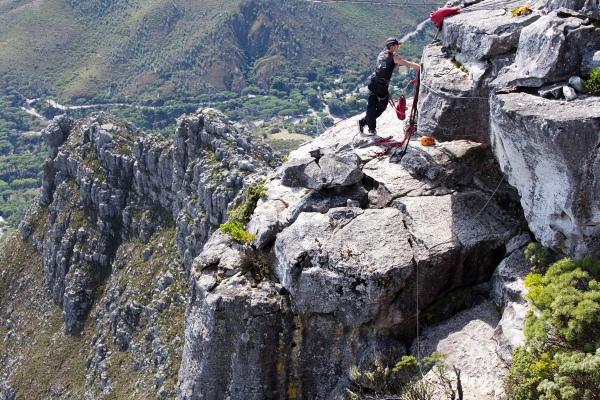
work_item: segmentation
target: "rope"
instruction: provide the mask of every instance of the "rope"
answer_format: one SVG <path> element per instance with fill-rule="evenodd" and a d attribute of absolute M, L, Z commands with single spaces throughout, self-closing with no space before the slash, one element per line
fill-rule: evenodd
<path fill-rule="evenodd" d="M 419 324 L 419 316 L 420 312 L 419 307 L 419 268 L 420 260 L 417 256 L 415 257 L 416 261 L 416 334 L 417 356 L 417 360 L 420 361 L 421 360 L 420 353 L 420 344 L 419 337 L 420 339 Z M 488 200 L 475 216 L 461 229 L 455 234 L 453 233 L 450 239 L 446 241 L 437 244 L 427 249 L 430 250 L 443 244 L 451 242 L 453 238 L 459 239 L 458 236 L 461 232 L 472 224 L 479 216 L 487 206 L 493 198 L 497 191 L 500 187 L 504 180 L 504 173 L 500 182 Z M 422 376 L 423 375 L 420 363 L 418 363 L 419 369 Z"/>
<path fill-rule="evenodd" d="M 489 100 L 489 98 L 487 97 L 477 97 L 461 96 L 457 96 L 444 93 L 436 90 L 427 85 L 423 84 L 420 84 L 423 86 L 428 89 L 432 92 L 440 96 L 449 98 L 460 99 L 478 99 Z"/>
<path fill-rule="evenodd" d="M 473 221 L 479 217 L 479 216 L 487 206 L 489 203 L 491 201 L 505 179 L 504 175 L 504 173 L 500 182 L 488 200 L 478 213 L 465 225 L 456 233 L 452 233 L 452 235 L 449 240 L 439 243 L 427 249 L 430 250 L 443 244 L 451 242 L 453 238 L 459 239 L 458 236 L 459 234 L 471 225 Z"/>

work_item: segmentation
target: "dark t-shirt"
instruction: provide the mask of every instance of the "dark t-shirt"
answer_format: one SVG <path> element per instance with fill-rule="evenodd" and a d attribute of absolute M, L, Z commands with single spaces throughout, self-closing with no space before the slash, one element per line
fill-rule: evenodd
<path fill-rule="evenodd" d="M 381 52 L 378 56 L 377 61 L 377 66 L 375 71 L 378 76 L 388 81 L 391 79 L 395 66 L 394 57 L 393 53 L 391 53 L 386 49 Z"/>

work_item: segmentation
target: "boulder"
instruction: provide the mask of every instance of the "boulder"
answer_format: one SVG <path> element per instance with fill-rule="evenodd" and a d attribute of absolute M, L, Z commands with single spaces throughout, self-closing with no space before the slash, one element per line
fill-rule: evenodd
<path fill-rule="evenodd" d="M 598 151 L 600 140 L 600 98 L 582 96 L 569 102 L 560 103 L 524 93 L 513 92 L 493 94 L 491 102 L 490 133 L 494 152 L 509 181 L 519 192 L 523 209 L 531 230 L 543 246 L 552 248 L 556 252 L 579 258 L 588 255 L 600 258 L 600 155 Z"/>
<path fill-rule="evenodd" d="M 567 79 L 574 73 L 578 73 L 584 54 L 592 49 L 600 49 L 600 32 L 591 25 L 586 25 L 582 19 L 554 11 L 542 17 L 522 30 L 520 37 L 514 65 L 512 69 L 517 75 L 528 78 L 537 78 L 544 82 L 554 82 Z M 520 86 L 527 86 L 523 82 Z"/>
<path fill-rule="evenodd" d="M 589 77 L 590 73 L 592 69 L 600 68 L 600 50 L 593 50 L 584 54 L 582 58 L 581 67 L 581 72 L 583 76 Z"/>
<path fill-rule="evenodd" d="M 371 320 L 394 299 L 397 292 L 404 286 L 406 278 L 413 273 L 413 253 L 408 240 L 408 233 L 404 227 L 401 213 L 395 209 L 363 210 L 352 208 L 331 209 L 327 214 L 302 213 L 293 225 L 285 229 L 278 235 L 274 245 L 275 263 L 274 273 L 282 284 L 290 293 L 300 314 L 331 313 L 346 325 L 359 326 Z"/>
<path fill-rule="evenodd" d="M 495 329 L 493 335 L 494 340 L 497 342 L 497 354 L 510 366 L 512 359 L 512 352 L 519 346 L 524 345 L 525 341 L 523 330 L 529 308 L 526 304 L 515 302 L 511 302 L 503 310 L 501 319 Z"/>
<path fill-rule="evenodd" d="M 502 379 L 507 374 L 508 369 L 496 354 L 496 344 L 492 337 L 495 328 L 498 322 L 498 312 L 490 301 L 486 301 L 472 308 L 459 313 L 447 321 L 423 329 L 422 334 L 412 344 L 410 353 L 415 356 L 418 354 L 422 357 L 436 351 L 449 356 L 444 361 L 449 367 L 449 373 L 453 380 L 456 388 L 455 375 L 451 365 L 461 370 L 461 380 L 465 400 L 489 400 L 505 398 Z M 432 372 L 424 377 L 430 381 L 435 378 Z"/>
<path fill-rule="evenodd" d="M 308 158 L 294 159 L 287 162 L 283 165 L 283 175 L 281 181 L 282 185 L 290 187 L 299 187 L 313 189 L 319 189 L 323 187 L 325 178 L 321 175 L 321 170 L 317 164 L 315 158 Z"/>
<path fill-rule="evenodd" d="M 569 101 L 573 100 L 577 98 L 577 95 L 575 91 L 572 87 L 568 86 L 563 86 L 562 90 L 563 92 L 563 94 L 566 100 Z"/>
<path fill-rule="evenodd" d="M 362 173 L 359 167 L 360 160 L 353 150 L 350 144 L 344 144 L 346 145 L 314 150 L 310 152 L 311 157 L 307 157 L 298 159 L 293 159 L 283 165 L 283 176 L 281 181 L 284 186 L 293 187 L 301 187 L 318 190 L 322 188 L 327 188 L 347 186 L 357 183 L 362 179 Z"/>
<path fill-rule="evenodd" d="M 532 13 L 526 16 L 515 19 L 509 10 L 499 7 L 494 10 L 479 10 L 456 14 L 445 18 L 442 27 L 442 46 L 464 54 L 471 60 L 487 60 L 496 56 L 516 51 L 522 30 L 540 18 L 540 13 Z"/>
<path fill-rule="evenodd" d="M 366 163 L 362 171 L 368 179 L 374 181 L 371 185 L 378 194 L 378 199 L 375 203 L 375 207 L 382 207 L 388 204 L 394 199 L 405 196 L 445 195 L 450 193 L 458 187 L 470 184 L 479 167 L 485 162 L 492 159 L 489 145 L 463 140 L 456 140 L 449 142 L 444 142 L 434 146 L 425 147 L 421 146 L 409 147 L 400 163 L 388 162 L 388 160 L 375 159 Z"/>
<path fill-rule="evenodd" d="M 440 141 L 463 139 L 484 143 L 488 142 L 487 128 L 489 111 L 488 100 L 489 89 L 480 86 L 479 82 L 471 79 L 470 75 L 461 70 L 448 54 L 443 52 L 441 47 L 435 44 L 431 44 L 425 47 L 422 60 L 421 83 L 419 94 L 418 108 L 419 112 L 417 124 L 419 134 L 431 136 Z"/>
<path fill-rule="evenodd" d="M 530 271 L 532 265 L 525 257 L 522 249 L 513 252 L 498 265 L 490 281 L 491 289 L 490 297 L 497 305 L 503 308 L 514 302 L 526 305 L 527 301 L 523 298 L 527 291 L 524 285 L 524 280 L 526 276 Z"/>
<path fill-rule="evenodd" d="M 583 79 L 578 76 L 572 76 L 569 80 L 569 85 L 578 92 L 580 93 L 584 93 L 585 91 L 584 87 L 585 83 Z"/>

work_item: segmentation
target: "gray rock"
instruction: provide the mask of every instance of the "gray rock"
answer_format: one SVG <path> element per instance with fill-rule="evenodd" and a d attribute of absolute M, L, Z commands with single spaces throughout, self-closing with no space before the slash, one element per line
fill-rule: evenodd
<path fill-rule="evenodd" d="M 519 38 L 522 30 L 540 18 L 539 13 L 533 13 L 527 16 L 516 19 L 512 17 L 510 11 L 504 8 L 499 7 L 495 10 L 483 10 L 461 13 L 445 18 L 442 28 L 442 43 L 444 47 L 457 50 L 474 60 L 486 60 L 495 56 L 515 51 L 519 42 Z"/>
<path fill-rule="evenodd" d="M 501 319 L 494 331 L 493 337 L 497 344 L 497 354 L 510 366 L 512 359 L 512 352 L 516 347 L 524 345 L 525 341 L 523 330 L 525 324 L 526 316 L 529 311 L 529 307 L 525 304 L 515 302 L 511 302 L 504 308 Z"/>
<path fill-rule="evenodd" d="M 539 95 L 546 98 L 553 98 L 558 99 L 564 97 L 564 93 L 563 89 L 565 86 L 565 82 L 561 82 L 543 86 L 537 91 Z"/>
<path fill-rule="evenodd" d="M 577 98 L 577 95 L 575 91 L 572 87 L 568 86 L 563 86 L 562 90 L 563 92 L 563 94 L 566 100 L 569 101 L 573 100 Z"/>
<path fill-rule="evenodd" d="M 586 92 L 585 91 L 584 86 L 585 85 L 585 81 L 581 78 L 578 76 L 572 76 L 569 80 L 569 85 L 574 88 L 577 92 L 582 93 Z"/>
<path fill-rule="evenodd" d="M 142 253 L 142 258 L 143 256 L 144 261 L 146 261 L 150 258 L 153 253 L 152 249 L 150 248 L 145 248 Z"/>
<path fill-rule="evenodd" d="M 583 20 L 575 17 L 560 18 L 555 10 L 521 30 L 515 61 L 515 70 L 519 75 L 541 79 L 546 82 L 555 82 L 559 80 L 568 79 L 573 73 L 578 71 L 584 54 L 591 49 L 600 47 L 600 34 L 590 25 L 584 25 Z"/>
<path fill-rule="evenodd" d="M 600 174 L 600 157 L 596 148 L 600 138 L 600 97 L 581 97 L 557 107 L 556 102 L 523 93 L 492 94 L 490 127 L 493 150 L 510 183 L 517 188 L 521 196 L 521 203 L 530 228 L 539 242 L 559 252 L 577 258 L 589 255 L 596 257 L 600 256 L 600 186 L 597 181 Z M 583 176 L 580 171 L 587 171 Z"/>
<path fill-rule="evenodd" d="M 424 329 L 420 337 L 413 342 L 410 353 L 415 356 L 418 354 L 422 357 L 437 351 L 448 356 L 445 360 L 446 364 L 456 366 L 461 372 L 461 381 L 464 393 L 471 399 L 497 399 L 505 397 L 502 380 L 508 370 L 496 353 L 496 343 L 492 338 L 494 330 L 498 322 L 498 312 L 490 301 L 486 301 L 477 306 L 459 313 L 447 321 Z M 455 379 L 454 372 L 450 369 L 451 378 Z M 429 373 L 425 378 L 434 378 Z"/>
<path fill-rule="evenodd" d="M 600 50 L 593 50 L 585 53 L 582 58 L 581 65 L 581 74 L 584 76 L 589 77 L 591 70 L 596 68 L 600 68 Z"/>
<path fill-rule="evenodd" d="M 323 188 L 328 188 L 344 186 L 349 186 L 358 182 L 362 179 L 362 174 L 359 167 L 359 159 L 349 144 L 342 146 L 336 146 L 331 148 L 319 149 L 313 152 L 312 157 L 308 158 L 294 159 L 285 164 L 283 168 L 283 176 L 281 182 L 284 186 L 293 187 L 301 187 L 319 190 Z"/>
<path fill-rule="evenodd" d="M 488 102 L 489 89 L 481 86 L 479 82 L 471 80 L 470 75 L 463 72 L 452 63 L 451 57 L 447 57 L 439 46 L 431 44 L 424 49 L 422 62 L 421 85 L 419 96 L 418 108 L 419 112 L 417 124 L 420 135 L 432 136 L 439 141 L 463 139 L 484 143 L 488 142 L 487 128 L 489 111 Z"/>
<path fill-rule="evenodd" d="M 531 238 L 529 233 L 524 233 L 514 237 L 509 240 L 506 245 L 506 254 L 507 256 L 517 250 L 523 249 L 525 246 L 531 242 Z"/>
<path fill-rule="evenodd" d="M 490 281 L 491 289 L 490 297 L 497 305 L 503 308 L 514 302 L 526 305 L 527 301 L 523 298 L 527 291 L 524 282 L 526 276 L 530 271 L 532 265 L 525 257 L 523 251 L 518 250 L 512 253 L 499 264 L 494 273 Z"/>
<path fill-rule="evenodd" d="M 600 18 L 600 12 L 598 8 L 598 4 L 592 0 L 534 0 L 531 4 L 534 9 L 548 10 L 552 11 L 557 10 L 573 15 L 577 15 L 581 18 L 584 19 L 590 16 L 597 19 Z"/>
<path fill-rule="evenodd" d="M 406 278 L 413 273 L 412 251 L 408 242 L 408 234 L 404 227 L 401 213 L 395 209 L 372 210 L 358 210 L 354 208 L 331 209 L 328 214 L 302 213 L 293 225 L 283 230 L 277 237 L 274 248 L 276 262 L 274 272 L 281 283 L 291 294 L 300 314 L 321 313 L 331 313 L 346 325 L 359 326 L 373 319 L 393 300 L 395 295 L 405 284 Z M 391 255 L 387 251 L 392 251 L 396 256 Z M 377 269 L 369 267 L 376 265 Z"/>
<path fill-rule="evenodd" d="M 5 280 L 8 278 L 8 272 L 5 270 L 3 270 L 2 273 L 2 279 Z"/>
<path fill-rule="evenodd" d="M 157 286 L 157 288 L 161 291 L 165 290 L 174 280 L 173 276 L 171 273 L 167 272 L 162 276 L 158 279 Z"/>
<path fill-rule="evenodd" d="M 363 167 L 363 173 L 369 178 L 373 180 L 376 187 L 372 190 L 378 191 L 379 203 L 372 203 L 372 206 L 379 207 L 385 206 L 394 199 L 405 196 L 444 195 L 449 193 L 457 187 L 469 184 L 482 163 L 492 158 L 488 145 L 462 140 L 456 140 L 429 147 L 409 147 L 400 164 L 388 162 L 381 162 L 378 158 L 369 162 Z"/>
<path fill-rule="evenodd" d="M 283 167 L 283 175 L 281 181 L 282 185 L 290 187 L 300 187 L 314 189 L 319 189 L 323 187 L 323 179 L 320 168 L 318 166 L 314 158 L 305 158 L 301 159 L 294 159 L 285 163 Z"/>

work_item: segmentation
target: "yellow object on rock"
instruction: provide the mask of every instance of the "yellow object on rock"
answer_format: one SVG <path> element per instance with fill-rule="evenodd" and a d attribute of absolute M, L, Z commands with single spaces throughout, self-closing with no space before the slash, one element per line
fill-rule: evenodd
<path fill-rule="evenodd" d="M 519 16 L 524 16 L 529 14 L 533 11 L 532 10 L 527 3 L 526 5 L 513 9 L 511 13 L 512 15 L 512 17 Z"/>

